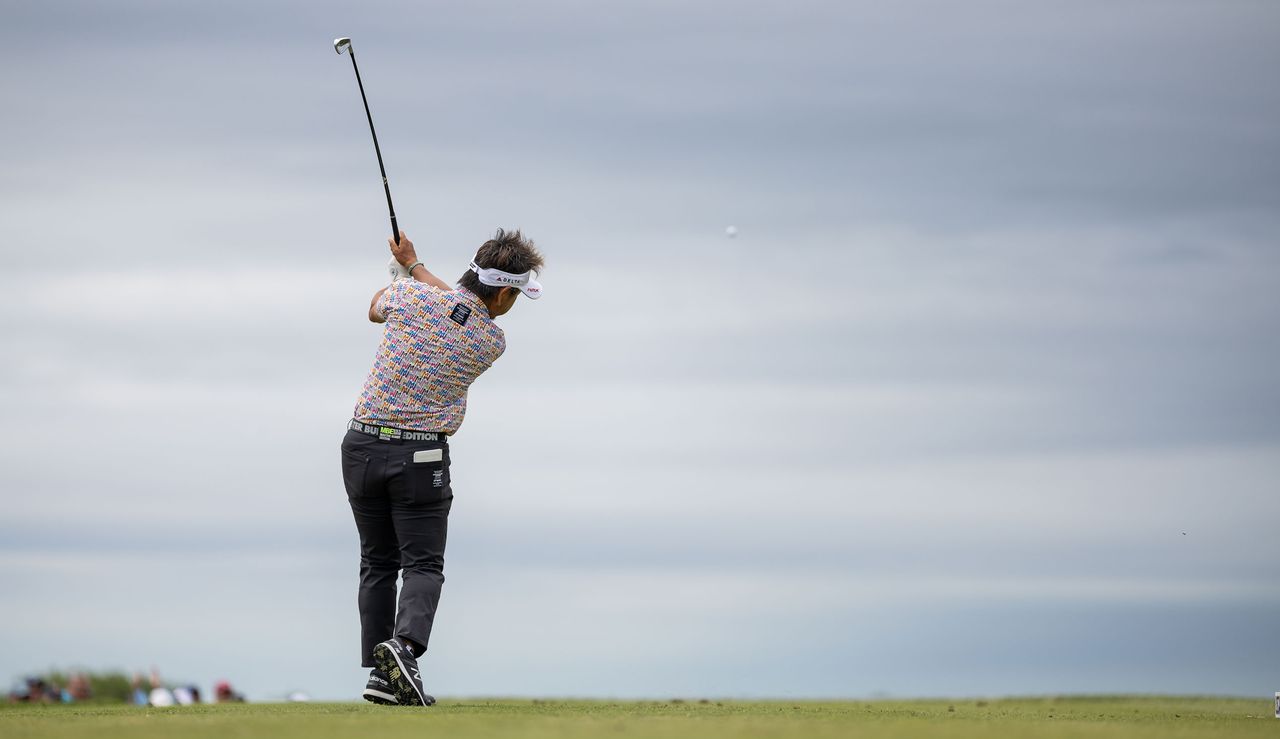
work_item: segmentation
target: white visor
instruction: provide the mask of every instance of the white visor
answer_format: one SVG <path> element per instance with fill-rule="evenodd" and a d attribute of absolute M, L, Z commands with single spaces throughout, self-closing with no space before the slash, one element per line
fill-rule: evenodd
<path fill-rule="evenodd" d="M 536 273 L 532 270 L 523 274 L 514 274 L 491 268 L 481 268 L 473 260 L 470 264 L 470 269 L 477 274 L 481 284 L 497 287 L 515 287 L 528 297 L 535 300 L 541 297 L 542 287 L 536 279 Z"/>

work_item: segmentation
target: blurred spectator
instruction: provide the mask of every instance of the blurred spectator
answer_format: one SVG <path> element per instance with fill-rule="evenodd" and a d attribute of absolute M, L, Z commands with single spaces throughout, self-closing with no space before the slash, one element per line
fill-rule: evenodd
<path fill-rule="evenodd" d="M 223 680 L 218 682 L 215 687 L 214 701 L 218 703 L 237 702 L 245 702 L 244 696 L 234 691 L 228 681 Z"/>
<path fill-rule="evenodd" d="M 150 705 L 158 707 L 166 707 L 175 705 L 177 701 L 172 691 L 164 686 L 157 669 L 153 666 L 151 671 L 150 678 L 151 690 L 148 696 L 148 701 Z"/>
<path fill-rule="evenodd" d="M 173 694 L 175 699 L 179 705 L 194 705 L 200 703 L 200 695 L 198 687 L 194 685 L 187 685 L 178 687 L 173 689 Z"/>
<path fill-rule="evenodd" d="M 176 700 L 173 693 L 165 687 L 158 687 L 152 689 L 148 695 L 148 704 L 154 707 L 169 707 L 176 705 Z"/>
<path fill-rule="evenodd" d="M 62 698 L 62 690 L 56 683 L 42 679 L 36 679 L 42 691 L 41 699 L 45 702 L 53 703 L 54 702 L 61 702 Z"/>
<path fill-rule="evenodd" d="M 23 686 L 11 692 L 9 697 L 10 701 L 19 702 L 44 703 L 60 702 L 62 698 L 62 691 L 58 686 L 38 676 L 26 677 Z"/>
<path fill-rule="evenodd" d="M 148 693 L 142 686 L 142 680 L 141 675 L 135 672 L 130 683 L 130 701 L 133 705 L 144 706 L 148 704 Z"/>
<path fill-rule="evenodd" d="M 84 701 L 92 699 L 93 695 L 92 687 L 88 676 L 82 672 L 75 672 L 69 676 L 67 688 L 64 692 L 64 700 L 70 701 Z"/>

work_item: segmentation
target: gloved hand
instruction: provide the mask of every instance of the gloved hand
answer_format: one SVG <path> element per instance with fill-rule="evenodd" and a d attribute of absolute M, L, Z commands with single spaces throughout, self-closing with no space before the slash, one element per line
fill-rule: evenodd
<path fill-rule="evenodd" d="M 392 282 L 401 279 L 410 279 L 410 272 L 394 258 L 393 256 L 388 263 L 388 271 Z"/>

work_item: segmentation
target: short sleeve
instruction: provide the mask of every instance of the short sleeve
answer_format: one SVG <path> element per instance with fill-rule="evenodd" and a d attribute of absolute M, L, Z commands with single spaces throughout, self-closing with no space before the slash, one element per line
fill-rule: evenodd
<path fill-rule="evenodd" d="M 505 351 L 506 347 L 505 334 L 499 329 L 495 337 L 495 341 L 491 344 L 488 360 L 488 364 L 491 366 L 500 358 Z"/>
<path fill-rule="evenodd" d="M 391 313 L 401 310 L 404 302 L 405 287 L 409 280 L 399 279 L 392 282 L 382 293 L 375 305 L 375 311 L 384 318 L 388 317 Z"/>

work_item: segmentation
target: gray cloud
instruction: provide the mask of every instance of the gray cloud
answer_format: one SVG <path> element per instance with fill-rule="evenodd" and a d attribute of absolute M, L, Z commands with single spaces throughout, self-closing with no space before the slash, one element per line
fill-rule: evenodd
<path fill-rule="evenodd" d="M 521 225 L 548 251 L 547 298 L 506 316 L 509 354 L 478 383 L 454 450 L 457 488 L 447 601 L 432 659 L 444 693 L 830 695 L 1104 691 L 1252 692 L 1270 674 L 1280 551 L 1265 524 L 1280 514 L 1270 488 L 1280 469 L 1280 358 L 1271 339 L 1280 309 L 1276 65 L 1276 9 L 1267 3 L 853 4 L 750 6 L 713 2 L 606 6 L 571 2 L 434 7 L 405 3 L 191 7 L 138 2 L 23 5 L 5 16 L 16 63 L 0 71 L 8 107 L 0 121 L 0 396 L 12 421 L 0 429 L 0 623 L 11 670 L 70 662 L 164 668 L 192 679 L 232 678 L 263 698 L 301 687 L 331 698 L 351 695 L 354 547 L 334 449 L 379 335 L 362 313 L 383 272 L 385 215 L 350 65 L 328 48 L 334 34 L 355 38 L 402 223 L 449 279 L 495 225 Z M 303 608 L 311 685 L 271 685 L 257 646 Z M 76 633 L 82 603 L 99 604 L 95 633 Z M 193 625 L 209 644 L 190 647 Z"/>

